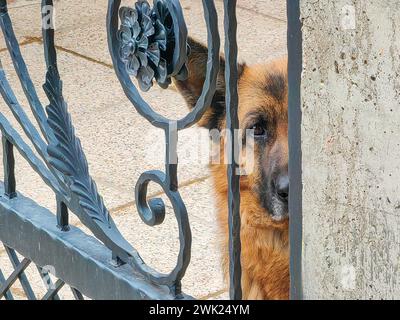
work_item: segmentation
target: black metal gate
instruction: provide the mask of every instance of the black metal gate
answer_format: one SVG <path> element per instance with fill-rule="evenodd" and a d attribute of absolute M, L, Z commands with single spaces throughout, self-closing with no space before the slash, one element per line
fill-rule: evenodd
<path fill-rule="evenodd" d="M 135 11 L 120 7 L 121 0 L 109 0 L 107 22 L 109 48 L 116 74 L 126 95 L 138 112 L 154 126 L 164 130 L 166 145 L 165 172 L 155 171 L 143 172 L 136 185 L 135 194 L 138 212 L 143 221 L 150 226 L 161 224 L 165 216 L 165 206 L 161 199 L 147 200 L 147 187 L 150 182 L 158 184 L 171 201 L 179 228 L 180 248 L 175 268 L 168 274 L 162 274 L 145 264 L 136 250 L 120 233 L 103 202 L 89 173 L 88 164 L 79 140 L 75 133 L 63 94 L 54 41 L 54 28 L 43 26 L 43 40 L 47 71 L 43 87 L 49 102 L 47 108 L 41 104 L 20 51 L 7 10 L 6 0 L 0 0 L 0 22 L 6 44 L 25 94 L 40 130 L 32 123 L 19 103 L 1 67 L 0 74 L 0 90 L 3 98 L 33 146 L 34 151 L 0 112 L 4 169 L 4 183 L 0 183 L 0 240 L 4 245 L 15 270 L 6 280 L 0 270 L 0 298 L 14 299 L 9 288 L 19 279 L 28 299 L 36 298 L 24 273 L 29 264 L 34 263 L 45 282 L 49 282 L 46 266 L 54 266 L 54 274 L 59 280 L 52 285 L 43 299 L 58 299 L 58 291 L 64 286 L 70 286 L 75 298 L 80 300 L 85 296 L 95 299 L 191 299 L 182 292 L 181 281 L 190 262 L 191 246 L 191 232 L 186 208 L 178 189 L 177 141 L 178 133 L 196 123 L 205 112 L 214 95 L 218 73 L 220 44 L 217 21 L 218 17 L 213 0 L 203 0 L 204 15 L 208 30 L 208 61 L 206 77 L 202 93 L 194 109 L 180 120 L 168 119 L 157 113 L 143 100 L 131 79 L 132 74 L 137 77 L 140 89 L 147 91 L 155 81 L 164 88 L 168 87 L 172 77 L 183 78 L 188 53 L 186 28 L 179 0 L 154 0 L 153 8 L 145 1 L 138 1 Z M 299 136 L 299 77 L 301 70 L 301 40 L 298 1 L 288 1 L 289 24 L 290 98 L 291 147 L 290 164 L 292 180 L 290 189 L 301 191 Z M 224 0 L 225 32 L 227 127 L 231 132 L 238 127 L 237 109 L 238 103 L 237 83 L 236 0 Z M 230 299 L 241 299 L 240 228 L 239 209 L 240 205 L 239 178 L 235 173 L 238 166 L 234 152 L 228 169 L 229 191 L 230 265 Z M 56 221 L 51 212 L 16 192 L 14 150 L 19 152 L 55 194 L 57 199 Z M 291 211 L 296 213 L 295 219 L 291 219 L 292 298 L 300 298 L 301 213 L 301 197 L 291 199 Z M 133 61 L 126 61 L 123 48 L 126 37 L 123 29 L 127 23 L 148 38 L 140 41 L 153 42 L 156 47 L 154 60 L 147 64 L 140 55 Z M 74 213 L 96 238 L 88 235 L 68 223 L 69 212 Z M 53 6 L 53 0 L 42 0 L 42 7 Z M 146 34 L 147 27 L 152 27 L 156 33 Z M 18 260 L 16 252 L 26 258 Z M 147 66 L 139 70 L 138 63 Z M 232 139 L 232 150 L 237 150 Z"/>

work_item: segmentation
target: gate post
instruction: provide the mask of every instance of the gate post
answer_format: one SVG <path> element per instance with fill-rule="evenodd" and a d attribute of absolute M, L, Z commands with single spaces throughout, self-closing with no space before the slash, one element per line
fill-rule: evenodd
<path fill-rule="evenodd" d="M 305 0 L 300 2 L 303 27 L 303 70 L 301 90 L 302 108 L 301 134 L 303 182 L 303 286 L 305 299 L 400 299 L 400 196 L 400 144 L 399 134 L 400 112 L 400 5 L 399 1 L 345 0 L 334 1 L 326 0 L 315 1 Z"/>

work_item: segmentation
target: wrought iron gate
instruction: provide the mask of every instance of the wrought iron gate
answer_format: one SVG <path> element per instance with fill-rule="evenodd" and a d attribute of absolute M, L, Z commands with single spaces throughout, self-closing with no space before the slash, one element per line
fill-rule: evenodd
<path fill-rule="evenodd" d="M 132 245 L 122 236 L 105 206 L 94 182 L 90 175 L 86 158 L 74 129 L 63 94 L 54 42 L 55 32 L 51 27 L 43 26 L 44 51 L 47 69 L 43 87 L 49 101 L 48 106 L 44 108 L 39 99 L 19 48 L 7 10 L 6 0 L 0 0 L 0 22 L 6 44 L 25 94 L 40 130 L 30 121 L 7 80 L 4 70 L 0 68 L 0 90 L 3 98 L 34 148 L 30 147 L 0 112 L 4 169 L 4 183 L 0 183 L 0 240 L 4 245 L 15 270 L 6 280 L 0 270 L 0 298 L 13 299 L 10 288 L 19 279 L 28 299 L 36 298 L 24 273 L 29 264 L 35 264 L 44 280 L 48 281 L 46 266 L 53 265 L 55 276 L 59 279 L 42 299 L 58 299 L 58 291 L 65 285 L 69 285 L 76 299 L 83 299 L 83 295 L 95 299 L 191 299 L 182 292 L 181 281 L 190 262 L 191 246 L 191 232 L 186 208 L 178 190 L 177 171 L 178 173 L 176 142 L 179 132 L 195 124 L 205 112 L 215 93 L 219 62 L 220 42 L 214 1 L 203 0 L 204 15 L 208 30 L 208 61 L 206 77 L 202 93 L 194 109 L 180 120 L 168 119 L 157 113 L 142 99 L 130 76 L 136 76 L 141 90 L 148 91 L 155 80 L 163 88 L 168 87 L 172 77 L 184 78 L 186 74 L 185 65 L 188 53 L 186 27 L 179 0 L 155 0 L 152 8 L 143 0 L 136 2 L 136 10 L 120 7 L 121 0 L 109 0 L 107 22 L 109 48 L 116 74 L 126 95 L 138 112 L 154 126 L 163 129 L 166 143 L 165 172 L 157 171 L 143 172 L 136 185 L 135 194 L 138 211 L 143 222 L 150 226 L 162 224 L 165 216 L 165 206 L 161 199 L 147 200 L 147 187 L 150 182 L 158 184 L 171 201 L 179 228 L 180 248 L 175 268 L 168 274 L 161 274 L 146 264 Z M 231 131 L 238 127 L 237 107 L 238 103 L 237 81 L 236 0 L 224 0 L 226 75 L 227 129 Z M 230 298 L 241 299 L 240 228 L 239 208 L 240 204 L 239 176 L 234 174 L 237 166 L 234 153 L 228 169 L 229 191 L 230 265 Z M 56 219 L 52 213 L 16 191 L 14 150 L 19 152 L 55 194 L 57 199 Z M 125 52 L 131 44 L 126 27 L 143 36 L 133 45 L 140 46 L 144 42 L 149 51 L 147 55 L 137 54 L 134 59 L 127 59 Z M 299 29 L 297 12 L 298 1 L 288 1 L 289 31 Z M 96 238 L 88 235 L 68 223 L 69 212 L 74 213 Z M 300 276 L 299 262 L 294 262 L 292 270 L 292 282 L 298 288 Z M 293 228 L 295 242 L 290 244 L 297 249 L 301 225 L 297 219 Z M 299 111 L 296 91 L 292 99 L 294 113 Z M 42 0 L 42 8 L 53 5 L 53 0 Z M 298 84 L 296 69 L 292 78 L 294 86 Z M 292 297 L 300 298 L 296 288 Z M 292 173 L 300 169 L 293 164 Z M 26 258 L 18 260 L 16 252 Z M 294 255 L 299 256 L 299 251 L 295 248 Z M 232 138 L 232 151 L 236 149 Z M 291 157 L 297 157 L 295 150 Z"/>

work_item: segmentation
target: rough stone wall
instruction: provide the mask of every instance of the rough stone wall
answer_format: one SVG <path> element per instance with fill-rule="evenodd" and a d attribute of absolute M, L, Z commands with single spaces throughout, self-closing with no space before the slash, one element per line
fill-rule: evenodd
<path fill-rule="evenodd" d="M 303 272 L 304 294 L 306 299 L 337 298 L 363 299 L 400 298 L 400 86 L 400 1 L 396 0 L 337 0 L 302 0 L 301 5 L 303 24 L 304 68 L 302 86 L 303 212 Z"/>

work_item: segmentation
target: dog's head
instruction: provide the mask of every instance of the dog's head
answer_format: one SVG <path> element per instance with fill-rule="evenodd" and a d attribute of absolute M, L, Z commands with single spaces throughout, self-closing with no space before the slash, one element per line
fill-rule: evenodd
<path fill-rule="evenodd" d="M 287 224 L 288 214 L 289 181 L 288 172 L 288 134 L 287 93 L 287 62 L 285 58 L 270 64 L 250 66 L 243 64 L 239 65 L 239 121 L 243 134 L 243 148 L 250 143 L 254 146 L 254 169 L 249 175 L 241 177 L 242 207 L 251 208 L 247 212 L 247 220 L 260 227 L 282 227 Z M 174 81 L 177 87 L 191 108 L 194 106 L 200 94 L 204 83 L 207 59 L 207 48 L 192 39 L 188 39 L 192 50 L 188 60 L 189 78 L 185 81 Z M 221 57 L 221 63 L 217 88 L 211 105 L 199 123 L 204 128 L 224 130 L 225 126 L 225 83 L 224 76 L 225 70 L 224 61 Z M 226 170 L 222 165 L 213 167 L 214 173 L 221 175 L 217 182 L 217 189 L 224 194 L 227 190 Z M 250 129 L 250 134 L 246 134 L 246 129 Z"/>

